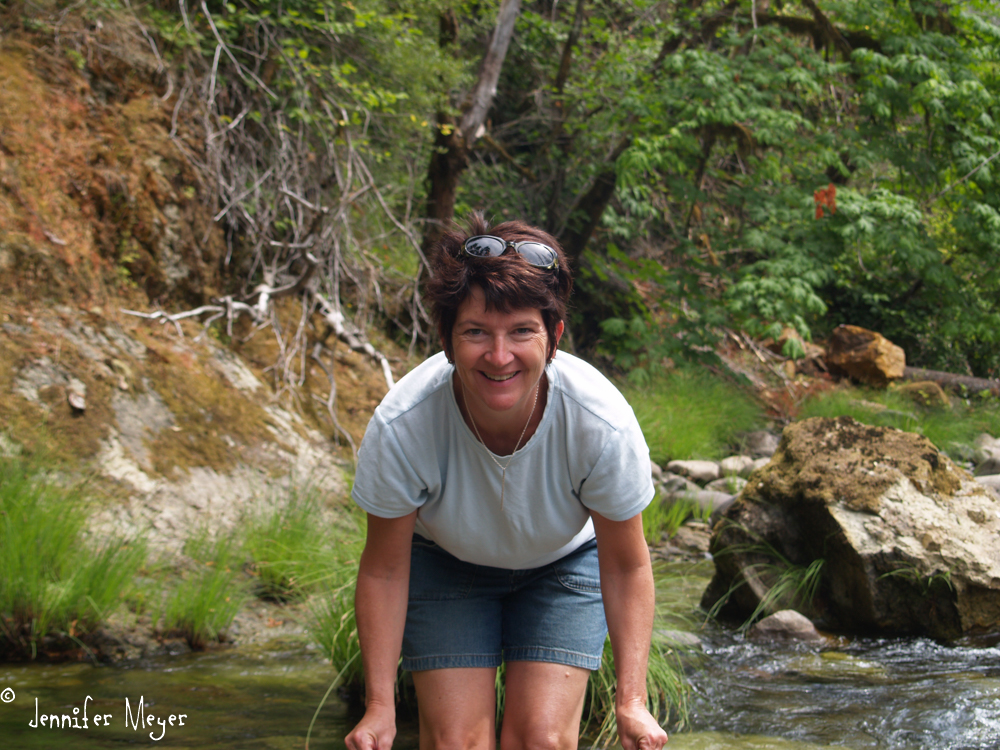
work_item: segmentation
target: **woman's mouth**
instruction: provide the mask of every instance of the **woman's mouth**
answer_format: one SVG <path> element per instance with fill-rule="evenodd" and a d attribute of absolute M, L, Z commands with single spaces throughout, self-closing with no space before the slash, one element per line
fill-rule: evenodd
<path fill-rule="evenodd" d="M 508 374 L 494 375 L 481 371 L 484 376 L 488 379 L 494 382 L 503 382 L 512 378 L 517 375 L 517 371 Z"/>

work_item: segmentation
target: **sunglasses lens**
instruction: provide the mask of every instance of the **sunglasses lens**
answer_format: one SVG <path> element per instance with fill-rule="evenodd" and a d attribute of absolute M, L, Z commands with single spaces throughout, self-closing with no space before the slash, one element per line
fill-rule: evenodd
<path fill-rule="evenodd" d="M 553 265 L 556 259 L 555 251 L 551 248 L 543 244 L 532 242 L 521 243 L 517 247 L 517 252 L 522 255 L 527 262 L 536 267 L 547 268 Z"/>
<path fill-rule="evenodd" d="M 503 254 L 506 249 L 506 244 L 498 238 L 489 236 L 477 236 L 467 239 L 464 245 L 464 249 L 467 254 L 478 257 L 497 257 Z"/>

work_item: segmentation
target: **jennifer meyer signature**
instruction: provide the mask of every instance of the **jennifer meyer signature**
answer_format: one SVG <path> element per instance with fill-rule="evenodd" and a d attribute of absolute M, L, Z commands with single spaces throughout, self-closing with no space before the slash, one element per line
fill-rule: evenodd
<path fill-rule="evenodd" d="M 87 694 L 82 707 L 75 705 L 70 713 L 47 713 L 40 708 L 38 698 L 34 699 L 34 718 L 28 721 L 28 726 L 33 729 L 66 730 L 90 730 L 91 724 L 96 728 L 111 727 L 114 720 L 114 713 L 95 713 L 88 709 L 88 704 L 95 699 Z M 153 741 L 159 741 L 165 736 L 167 727 L 183 727 L 188 714 L 170 714 L 165 717 L 153 715 L 145 704 L 144 696 L 140 696 L 137 702 L 124 698 L 124 717 L 125 727 L 138 731 L 151 729 L 148 734 Z M 0 694 L 0 702 L 11 703 L 17 698 L 12 688 L 7 687 Z"/>

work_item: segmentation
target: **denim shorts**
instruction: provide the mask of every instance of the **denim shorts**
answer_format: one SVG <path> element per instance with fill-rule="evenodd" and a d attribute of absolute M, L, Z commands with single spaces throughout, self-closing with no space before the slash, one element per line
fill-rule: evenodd
<path fill-rule="evenodd" d="M 607 629 L 601 594 L 596 542 L 592 540 L 560 560 L 536 569 L 512 570 L 476 565 L 459 560 L 433 542 L 415 534 L 412 545 L 408 608 L 402 650 L 402 668 L 412 671 L 462 667 L 498 667 L 504 661 L 543 661 L 595 670 L 600 665 Z"/>

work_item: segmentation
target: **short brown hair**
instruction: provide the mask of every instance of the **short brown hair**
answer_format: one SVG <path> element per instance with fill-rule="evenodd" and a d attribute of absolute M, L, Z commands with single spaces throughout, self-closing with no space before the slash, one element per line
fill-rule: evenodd
<path fill-rule="evenodd" d="M 445 234 L 432 251 L 431 260 L 434 275 L 425 286 L 432 314 L 437 324 L 447 356 L 452 359 L 451 338 L 459 307 L 470 295 L 473 287 L 479 286 L 483 291 L 487 308 L 506 313 L 513 310 L 533 308 L 540 311 L 549 339 L 549 359 L 554 354 L 556 326 L 566 317 L 566 307 L 572 287 L 572 277 L 566 257 L 556 239 L 547 233 L 520 221 L 507 221 L 491 227 L 482 214 L 476 211 L 469 219 L 466 232 L 452 231 Z M 558 255 L 558 266 L 554 269 L 535 268 L 514 252 L 508 252 L 498 257 L 474 258 L 463 256 L 461 249 L 467 237 L 489 234 L 511 242 L 536 241 L 552 247 Z"/>

